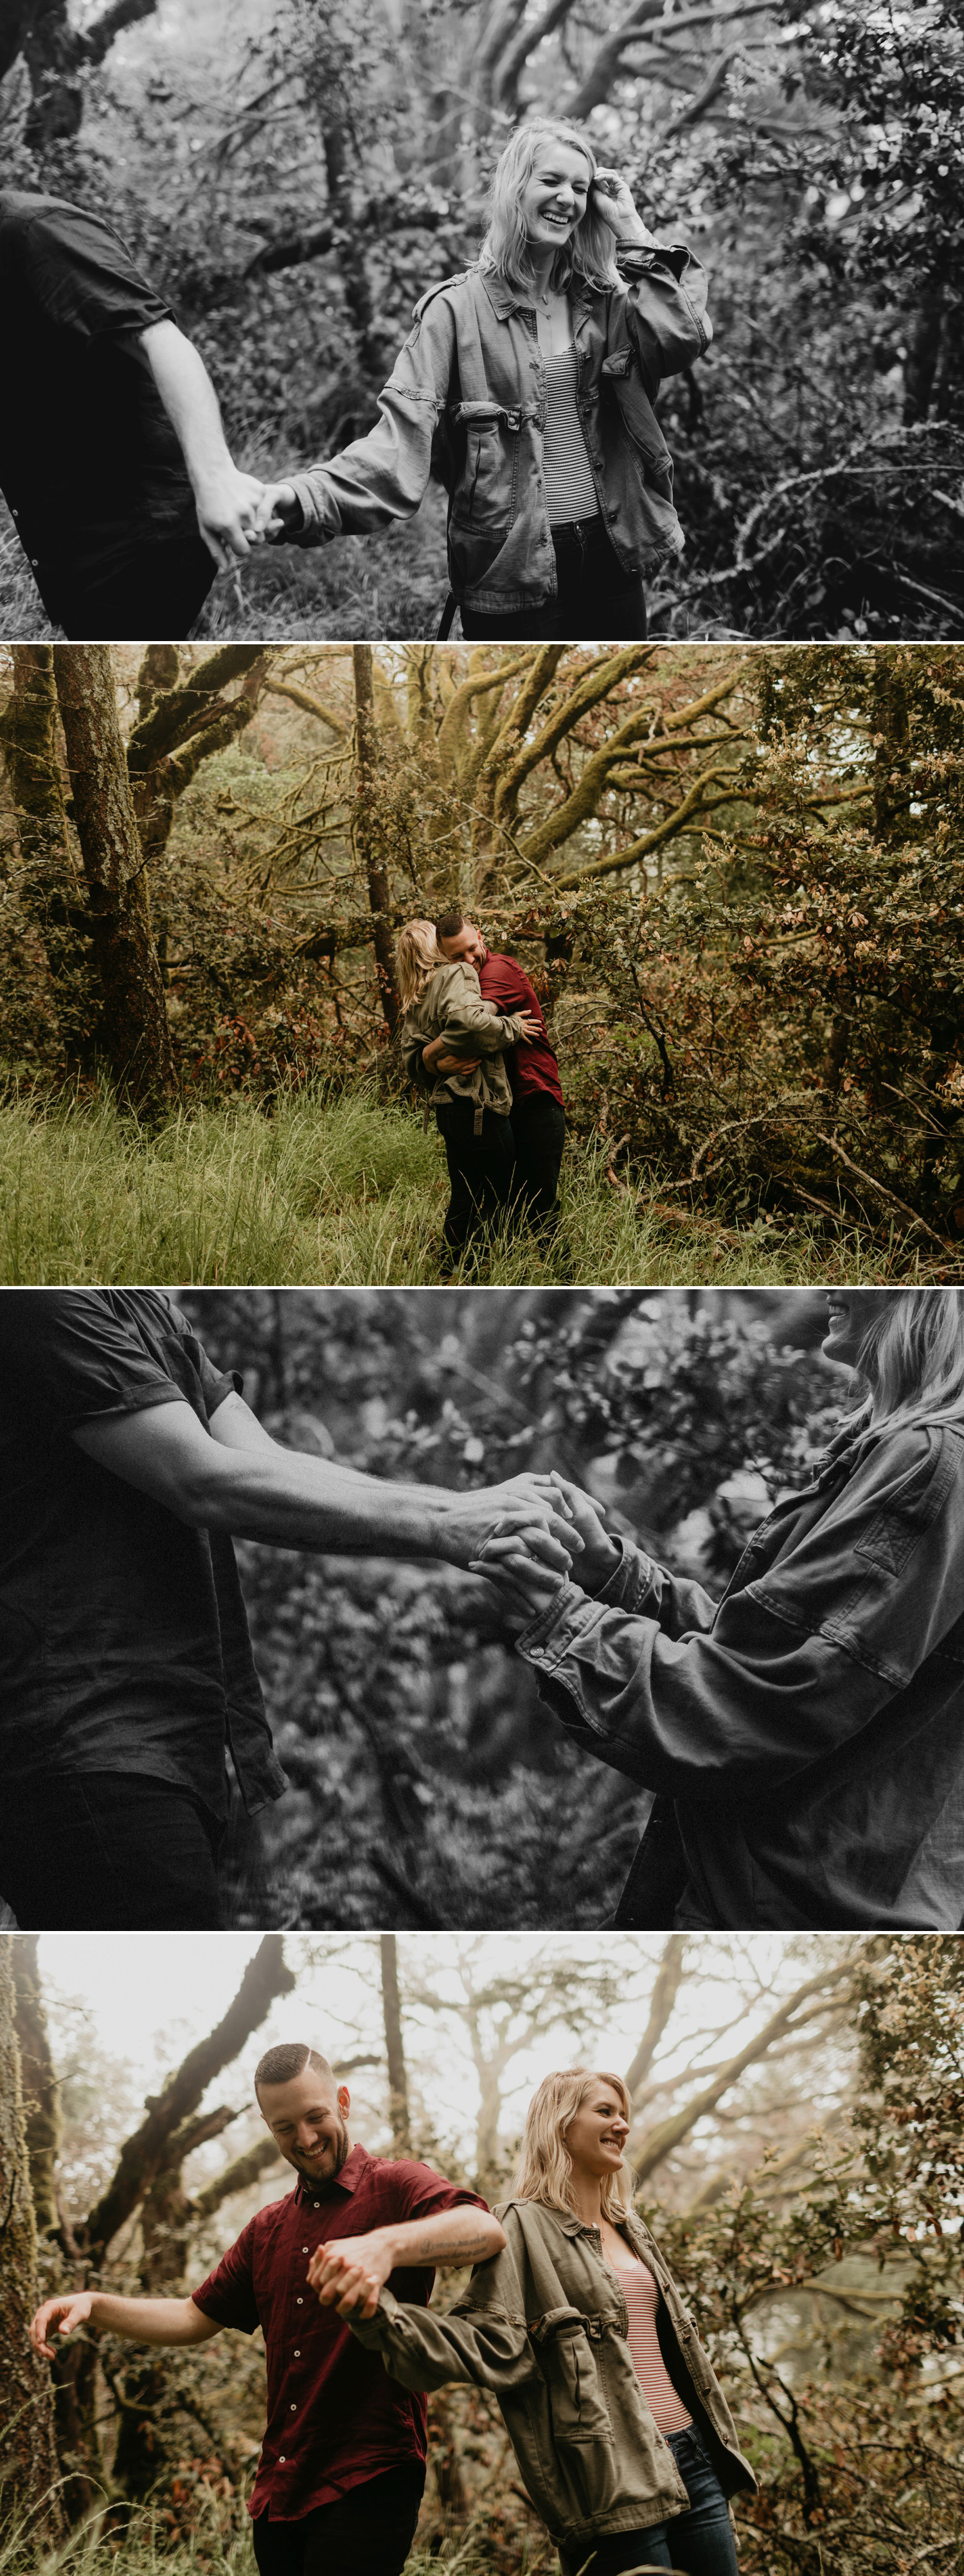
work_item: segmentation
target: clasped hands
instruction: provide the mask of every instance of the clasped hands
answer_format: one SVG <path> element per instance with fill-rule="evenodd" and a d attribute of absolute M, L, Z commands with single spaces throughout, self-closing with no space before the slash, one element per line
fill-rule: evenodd
<path fill-rule="evenodd" d="M 552 1605 L 565 1584 L 574 1577 L 585 1590 L 597 1592 L 620 1563 L 620 1548 L 603 1527 L 602 1506 L 575 1484 L 554 1472 L 526 1480 L 550 1511 L 549 1524 L 534 1512 L 528 1525 L 522 1508 L 514 1510 L 510 1523 L 497 1524 L 469 1560 L 468 1570 L 486 1577 L 497 1589 L 510 1625 L 522 1627 Z"/>
<path fill-rule="evenodd" d="M 307 2270 L 307 2282 L 323 2306 L 335 2307 L 339 2316 L 348 2317 L 359 2313 L 371 2318 L 377 2311 L 379 2295 L 393 2268 L 393 2253 L 388 2230 L 383 2241 L 380 2231 L 376 2230 L 357 2238 L 345 2238 L 321 2245 L 313 2253 Z"/>

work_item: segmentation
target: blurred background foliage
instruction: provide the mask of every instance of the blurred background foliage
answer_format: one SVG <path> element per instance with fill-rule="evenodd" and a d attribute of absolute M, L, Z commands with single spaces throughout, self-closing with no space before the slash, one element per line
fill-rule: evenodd
<path fill-rule="evenodd" d="M 903 2576 L 917 2563 L 954 2575 L 960 2552 L 963 2434 L 960 2387 L 964 1951 L 956 1938 L 614 1936 L 550 1941 L 343 1935 L 253 1941 L 236 1994 L 222 1977 L 214 2005 L 204 1941 L 171 1941 L 159 2012 L 157 1959 L 151 1958 L 136 2066 L 130 2054 L 130 1968 L 116 1943 L 116 2010 L 99 1972 L 49 1939 L 0 1934 L 0 2049 L 14 2073 L 4 2104 L 25 2252 L 0 2254 L 0 2353 L 6 2386 L 27 2390 L 22 2420 L 3 2429 L 2 2464 L 5 2575 L 147 2576 L 151 2566 L 251 2576 L 249 2495 L 265 2402 L 262 2338 L 231 2335 L 198 2351 L 142 2349 L 96 2330 L 73 2336 L 51 2365 L 31 2364 L 24 2328 L 37 2297 L 90 2285 L 134 2296 L 189 2292 L 254 2213 L 290 2183 L 251 2097 L 256 2056 L 279 2035 L 322 2044 L 352 2095 L 351 2133 L 376 2154 L 415 2154 L 497 2203 L 506 2191 L 527 2098 L 551 2065 L 600 2063 L 623 2070 L 633 2106 L 627 2156 L 637 2206 L 658 2235 L 722 2379 L 760 2490 L 736 2504 L 740 2565 L 752 2576 Z M 494 2402 L 465 2388 L 431 2400 L 429 2480 L 408 2576 L 551 2576 L 556 2556 L 526 2501 Z M 432 2297 L 444 2310 L 463 2284 L 441 2274 Z M 61 2483 L 49 2486 L 49 2444 L 56 2443 Z"/>
<path fill-rule="evenodd" d="M 820 1356 L 826 1298 L 808 1291 L 479 1291 L 190 1291 L 182 1301 L 218 1365 L 243 1371 L 247 1399 L 280 1440 L 371 1472 L 464 1490 L 495 1483 L 525 1468 L 558 1468 L 595 1492 L 621 1528 L 660 1558 L 719 1592 L 773 1496 L 802 1484 L 846 1397 L 847 1377 Z M 247 1545 L 239 1551 L 259 1666 L 290 1792 L 263 1820 L 264 1878 L 254 1919 L 303 1925 L 532 1926 L 603 1925 L 612 1911 L 650 1805 L 628 1781 L 578 1752 L 548 1713 L 503 1634 L 499 1606 L 482 1581 L 441 1566 L 317 1558 Z M 242 1892 L 238 1919 L 252 1919 Z"/>
<path fill-rule="evenodd" d="M 933 637 L 960 632 L 964 593 L 964 403 L 960 319 L 964 201 L 964 44 L 956 0 L 721 0 L 669 13 L 659 0 L 543 0 L 236 0 L 228 19 L 216 0 L 11 0 L 0 14 L 0 138 L 6 177 L 95 202 L 133 245 L 211 364 L 239 461 L 259 471 L 329 453 L 373 420 L 375 399 L 421 294 L 476 255 L 489 173 L 510 128 L 531 108 L 584 118 L 602 162 L 624 166 L 651 227 L 689 240 L 710 269 L 717 339 L 699 367 L 667 384 L 660 409 L 675 457 L 688 554 L 653 589 L 654 631 L 669 635 Z M 443 494 L 434 487 L 416 522 L 375 541 L 352 539 L 310 556 L 279 550 L 219 580 L 199 630 L 208 635 L 431 636 L 445 595 Z M 9 521 L 1 554 L 4 633 L 48 632 Z"/>

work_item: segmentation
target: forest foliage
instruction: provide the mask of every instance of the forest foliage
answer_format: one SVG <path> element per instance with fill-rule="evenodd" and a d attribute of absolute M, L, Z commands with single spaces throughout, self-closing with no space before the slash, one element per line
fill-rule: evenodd
<path fill-rule="evenodd" d="M 719 1944 L 707 1975 L 702 1946 L 680 1937 L 527 1947 L 524 1959 L 476 1942 L 260 1941 L 223 2020 L 182 2054 L 162 2036 L 161 2077 L 142 2116 L 124 2063 L 106 2059 L 82 2007 L 46 1987 L 33 1938 L 5 1936 L 0 1954 L 0 2046 L 20 2053 L 18 2198 L 37 2235 L 24 2293 L 94 2285 L 136 2295 L 190 2289 L 259 2203 L 276 2198 L 288 2179 L 254 2113 L 249 2073 L 285 1993 L 297 1996 L 299 2027 L 319 2031 L 319 2000 L 348 1975 L 356 2000 L 336 2069 L 364 2106 L 351 2127 L 375 2152 L 416 2153 L 497 2201 L 504 2189 L 527 2090 L 553 2062 L 622 2065 L 634 2108 L 627 2153 L 638 2206 L 659 2236 L 720 2374 L 760 2488 L 736 2504 L 740 2565 L 753 2576 L 902 2576 L 916 2563 L 957 2570 L 961 2508 L 960 2265 L 964 1961 L 953 1937 Z M 65 2345 L 51 2373 L 62 2486 L 45 2489 L 43 2460 L 4 2463 L 4 2502 L 28 2514 L 22 2538 L 7 2541 L 11 2572 L 84 2564 L 140 2576 L 148 2558 L 177 2570 L 249 2567 L 245 2510 L 265 2401 L 261 2341 L 227 2337 L 200 2352 L 148 2351 L 87 2328 Z M 429 2479 L 410 2575 L 448 2564 L 474 2576 L 548 2576 L 554 2554 L 522 2494 L 493 2402 L 456 2389 L 431 2401 Z M 474 2068 L 475 2136 L 438 2131 L 446 2064 Z M 24 2365 L 22 2325 L 0 2301 L 4 2359 Z M 50 2413 L 47 2366 L 36 2364 L 35 2407 Z M 444 2308 L 460 2285 L 447 2274 L 432 2295 Z"/>
<path fill-rule="evenodd" d="M 10 177 L 96 203 L 137 251 L 210 363 L 240 463 L 265 471 L 330 453 L 374 419 L 376 398 L 421 294 L 478 252 L 489 176 L 507 132 L 533 107 L 584 118 L 602 161 L 626 168 L 644 218 L 660 233 L 688 239 L 709 268 L 717 336 L 700 366 L 666 385 L 661 404 L 688 541 L 684 565 L 659 581 L 651 605 L 657 634 L 924 637 L 960 633 L 964 596 L 964 448 L 959 285 L 964 244 L 964 48 L 955 0 L 722 1 L 682 11 L 609 0 L 589 13 L 567 0 L 532 9 L 519 0 L 295 0 L 239 0 L 227 30 L 217 0 L 123 0 L 70 13 L 66 0 L 12 0 L 0 18 L 0 136 Z M 201 629 L 208 634 L 431 636 L 445 591 L 442 495 L 434 488 L 415 526 L 310 555 L 279 549 L 219 581 Z M 12 531 L 3 544 L 8 635 L 47 631 Z"/>
<path fill-rule="evenodd" d="M 468 1490 L 526 1469 L 558 1468 L 594 1490 L 622 1529 L 671 1565 L 722 1591 L 749 1534 L 777 1494 L 803 1484 L 846 1399 L 846 1379 L 818 1354 L 827 1312 L 818 1292 L 503 1290 L 495 1300 L 484 1290 L 187 1292 L 185 1305 L 218 1366 L 242 1371 L 248 1400 L 281 1440 L 375 1474 Z M 626 1779 L 578 1751 L 539 1700 L 534 1680 L 507 1643 L 500 1604 L 482 1581 L 445 1567 L 291 1554 L 246 1544 L 239 1552 L 255 1650 L 290 1791 L 264 1819 L 264 1874 L 253 1919 L 318 1927 L 379 1921 L 404 1927 L 603 1925 L 611 1915 L 651 1802 Z"/>
<path fill-rule="evenodd" d="M 2 731 L 9 793 L 0 893 L 6 932 L 0 981 L 0 1047 L 10 1081 L 90 1093 L 102 1070 L 142 1114 L 249 1098 L 265 1107 L 309 1082 L 403 1100 L 392 949 L 400 921 L 458 901 L 531 975 L 557 1048 L 574 1147 L 596 1156 L 615 1191 L 640 1190 L 668 1226 L 703 1216 L 739 1235 L 804 1225 L 833 1242 L 843 1228 L 882 1256 L 944 1276 L 964 1230 L 964 976 L 960 887 L 964 801 L 964 647 L 786 646 L 755 654 L 714 646 L 349 648 L 246 646 L 114 653 L 119 716 L 97 794 L 77 795 L 85 759 L 78 655 L 107 703 L 108 647 L 18 646 Z M 115 787 L 129 819 L 121 871 L 108 821 Z"/>

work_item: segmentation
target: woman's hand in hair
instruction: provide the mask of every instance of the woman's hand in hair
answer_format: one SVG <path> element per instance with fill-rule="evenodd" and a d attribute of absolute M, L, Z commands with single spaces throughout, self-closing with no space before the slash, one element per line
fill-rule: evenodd
<path fill-rule="evenodd" d="M 591 185 L 589 196 L 589 210 L 609 226 L 620 246 L 652 246 L 654 238 L 640 218 L 627 180 L 616 170 L 599 168 Z"/>

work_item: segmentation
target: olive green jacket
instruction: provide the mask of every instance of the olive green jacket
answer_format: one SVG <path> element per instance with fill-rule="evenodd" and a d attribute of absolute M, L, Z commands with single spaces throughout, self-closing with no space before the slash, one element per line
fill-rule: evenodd
<path fill-rule="evenodd" d="M 498 1014 L 482 997 L 478 974 L 467 962 L 459 960 L 439 966 L 418 1003 L 407 1012 L 401 1034 L 403 1062 L 406 1076 L 424 1090 L 428 1082 L 431 1104 L 467 1097 L 475 1103 L 477 1132 L 481 1133 L 482 1112 L 486 1107 L 507 1118 L 512 1110 L 512 1091 L 503 1057 L 523 1036 L 519 1014 Z M 483 1058 L 471 1073 L 425 1076 L 422 1065 L 422 1050 L 433 1039 L 444 1034 L 450 1053 Z"/>
<path fill-rule="evenodd" d="M 528 2495 L 556 2543 L 567 2551 L 605 2533 L 643 2528 L 686 2511 L 689 2499 L 671 2449 L 656 2425 L 629 2354 L 627 2306 L 618 2275 L 604 2259 L 599 2231 L 575 2216 L 528 2201 L 510 2201 L 495 2209 L 508 2241 L 502 2253 L 474 2270 L 468 2290 L 448 2315 L 401 2304 L 384 2289 L 374 2318 L 350 2322 L 361 2343 L 380 2350 L 389 2375 L 411 2390 L 425 2391 L 460 2381 L 491 2389 L 498 2400 Z M 756 2486 L 753 2473 L 739 2448 L 727 2403 L 652 2235 L 633 2213 L 618 2222 L 632 2250 L 652 2271 L 661 2293 L 656 2319 L 664 2361 L 726 2494 Z"/>

